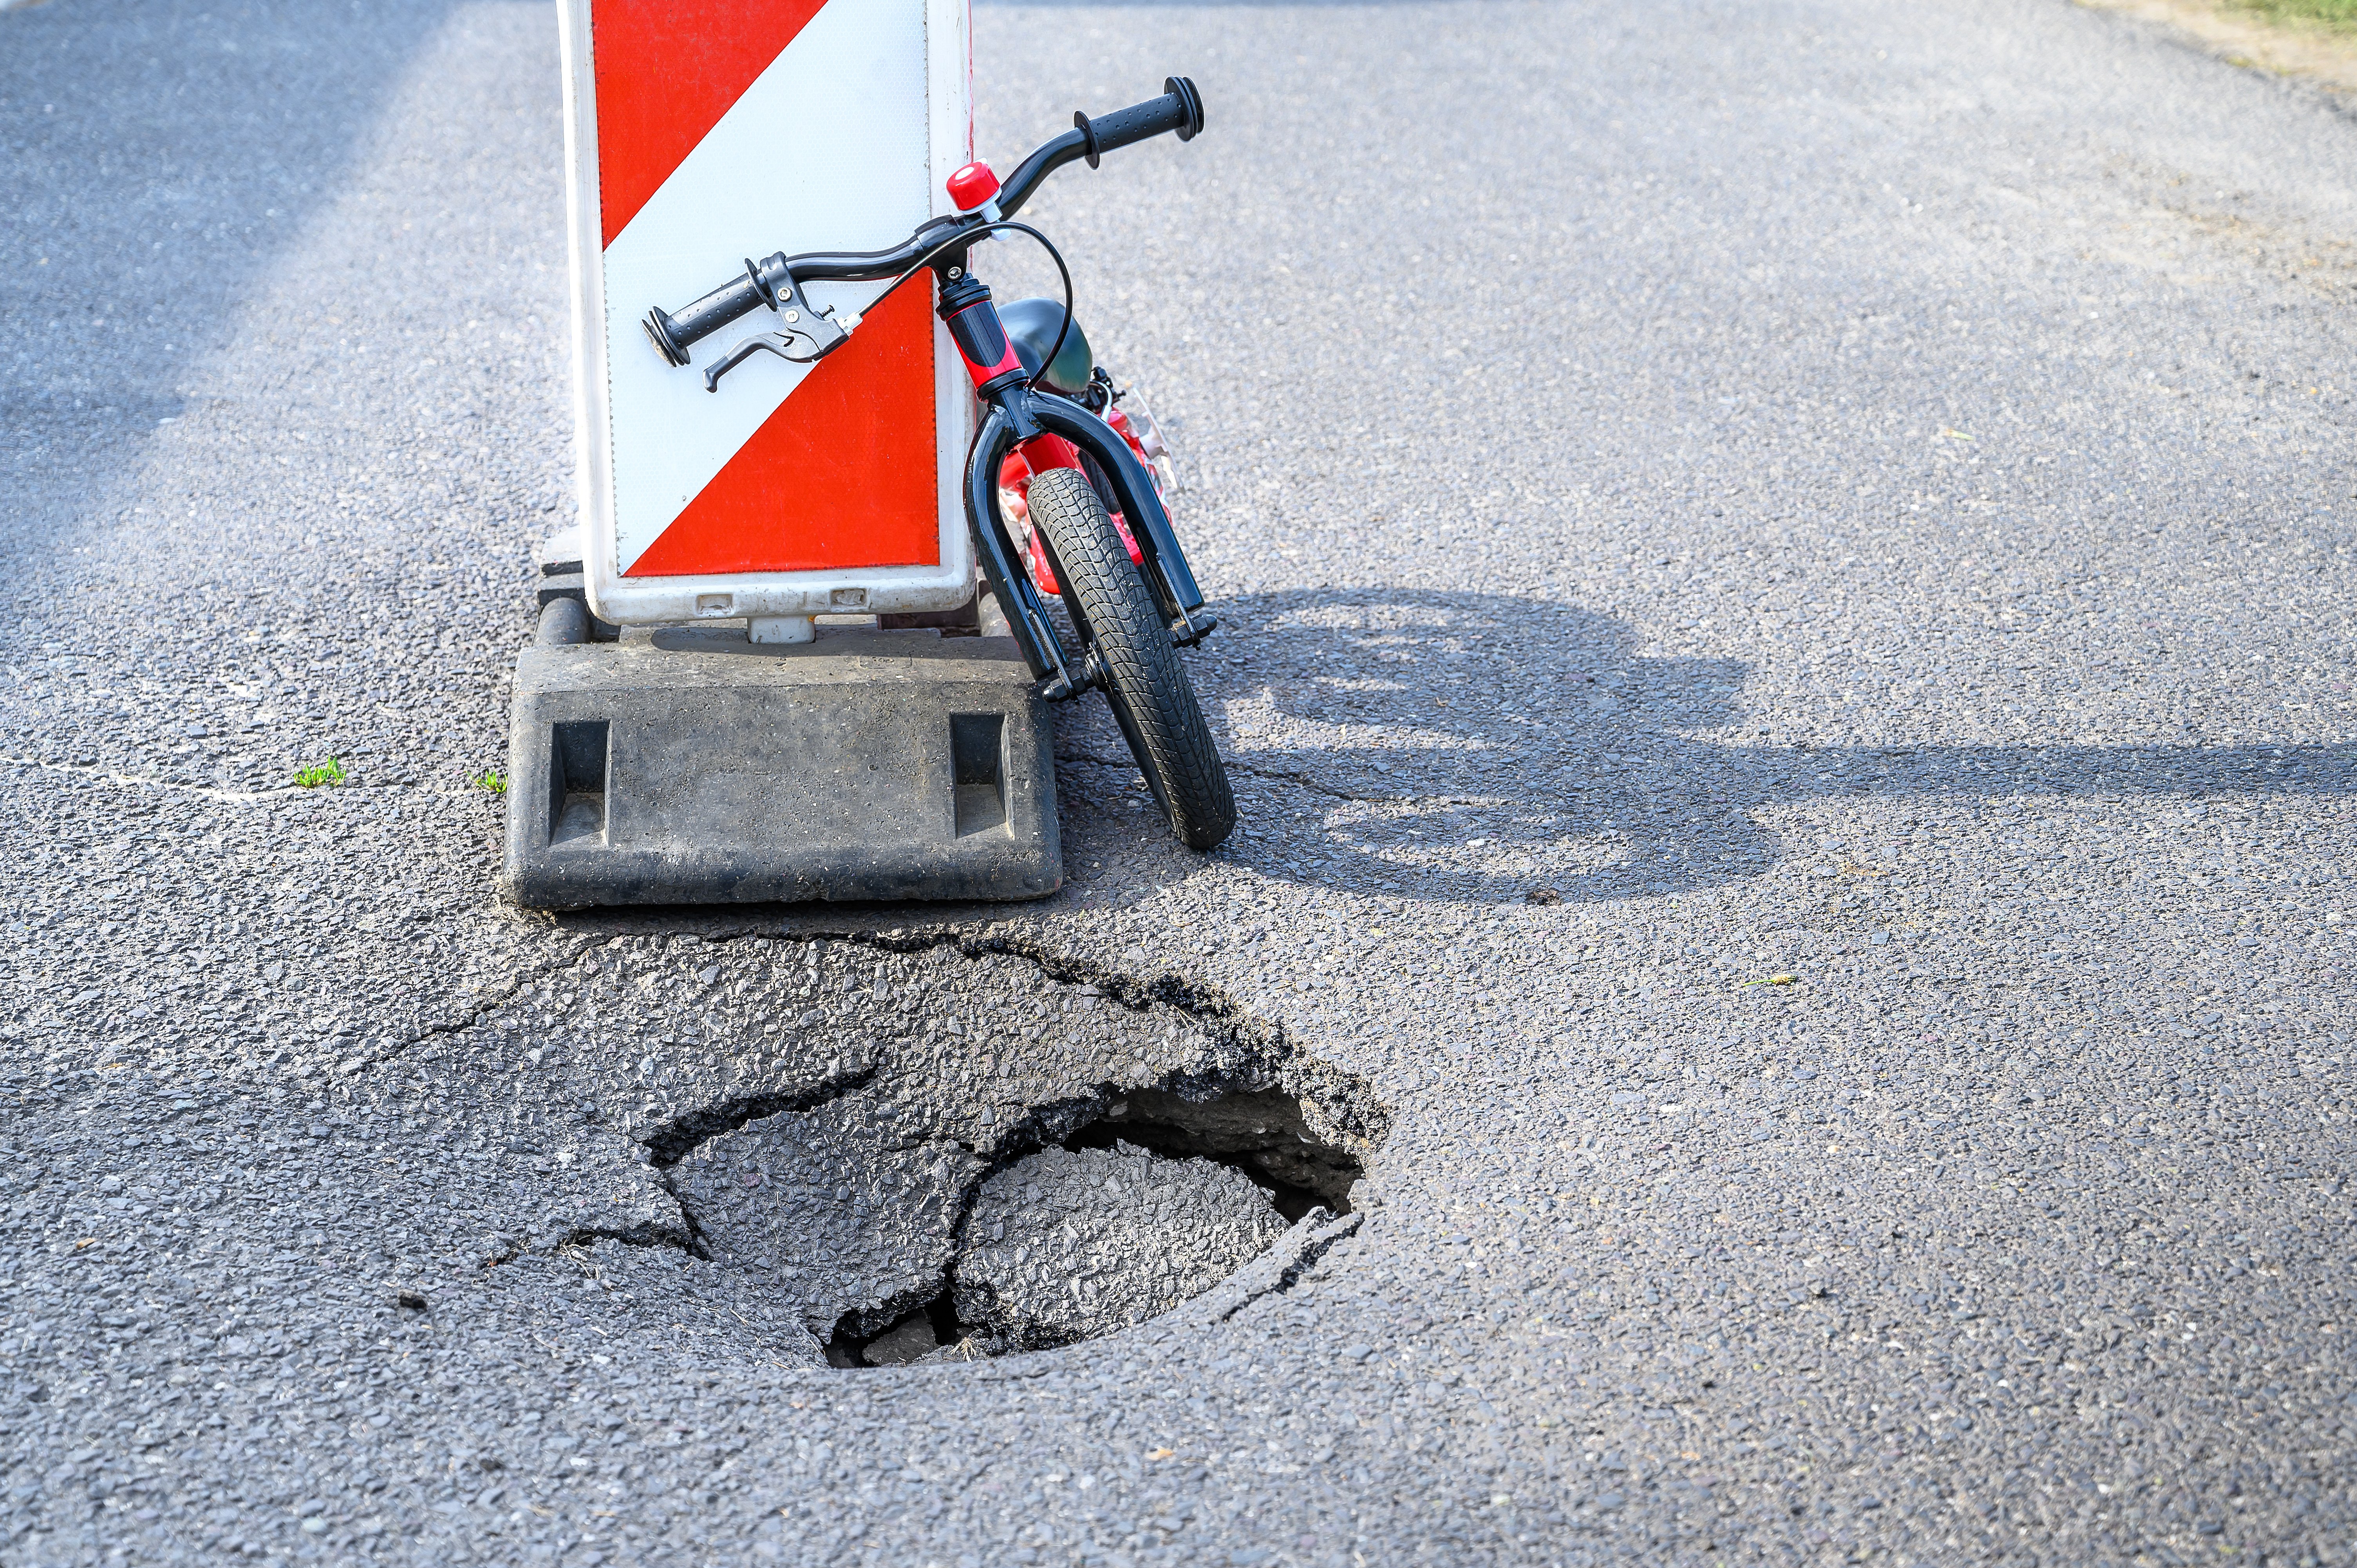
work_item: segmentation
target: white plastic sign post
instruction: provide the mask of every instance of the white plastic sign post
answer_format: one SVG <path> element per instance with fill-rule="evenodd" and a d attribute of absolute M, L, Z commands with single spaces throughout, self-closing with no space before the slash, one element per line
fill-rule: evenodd
<path fill-rule="evenodd" d="M 701 370 L 744 336 L 770 328 L 764 310 L 696 345 L 691 367 L 670 365 L 640 326 L 650 308 L 674 309 L 723 284 L 748 259 L 785 252 L 885 250 L 948 206 L 942 181 L 971 156 L 970 48 L 965 0 L 559 0 L 566 96 L 577 446 L 588 599 L 598 616 L 621 624 L 954 608 L 972 597 L 974 571 L 959 492 L 974 403 L 963 364 L 932 313 L 930 279 L 915 278 L 871 311 L 885 285 L 810 285 L 812 304 L 865 316 L 847 344 L 813 366 L 759 354 L 707 393 Z"/>

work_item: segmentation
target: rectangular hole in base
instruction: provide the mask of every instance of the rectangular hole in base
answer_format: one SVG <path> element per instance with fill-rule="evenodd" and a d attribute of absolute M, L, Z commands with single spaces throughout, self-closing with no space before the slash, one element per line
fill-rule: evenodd
<path fill-rule="evenodd" d="M 608 721 L 567 721 L 551 726 L 550 839 L 551 845 L 602 845 L 606 841 Z"/>
<path fill-rule="evenodd" d="M 1004 826 L 1007 821 L 1005 785 L 1004 742 L 1005 715 L 1000 714 L 951 714 L 956 835 L 962 837 Z"/>

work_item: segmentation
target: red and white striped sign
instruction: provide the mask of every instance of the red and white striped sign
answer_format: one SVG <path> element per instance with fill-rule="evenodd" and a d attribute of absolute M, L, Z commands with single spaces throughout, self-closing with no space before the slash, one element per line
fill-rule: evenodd
<path fill-rule="evenodd" d="M 945 609 L 970 597 L 974 568 L 958 493 L 973 402 L 955 349 L 931 313 L 931 287 L 914 280 L 863 319 L 847 345 L 813 366 L 758 355 L 707 394 L 700 369 L 744 337 L 773 327 L 765 310 L 695 345 L 693 368 L 670 366 L 639 326 L 650 308 L 675 309 L 728 280 L 745 260 L 774 252 L 884 250 L 947 206 L 942 179 L 970 157 L 969 52 L 965 0 L 562 0 L 573 243 L 577 433 L 591 602 L 607 619 L 640 624 L 715 617 L 803 616 L 852 606 L 873 610 Z M 884 285 L 809 286 L 813 306 L 865 314 Z"/>

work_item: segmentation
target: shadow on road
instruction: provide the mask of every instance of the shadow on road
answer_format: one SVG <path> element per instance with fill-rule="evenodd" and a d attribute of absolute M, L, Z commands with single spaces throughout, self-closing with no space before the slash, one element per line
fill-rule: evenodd
<path fill-rule="evenodd" d="M 1240 785 L 1279 782 L 1244 811 L 1245 825 L 1288 794 L 1325 821 L 1326 843 L 1302 855 L 1297 832 L 1264 847 L 1244 837 L 1235 853 L 1268 874 L 1312 883 L 1372 883 L 1411 897 L 1518 898 L 1542 886 L 1575 901 L 1668 893 L 1747 879 L 1774 863 L 1779 851 L 1749 812 L 1817 797 L 2341 794 L 2357 792 L 2357 749 L 2348 746 L 2057 745 L 1820 747 L 1743 745 L 1740 693 L 1749 667 L 1738 660 L 1641 657 L 1624 623 L 1575 607 L 1489 595 L 1361 590 L 1299 592 L 1231 599 L 1219 607 L 1239 666 L 1202 682 Z"/>
<path fill-rule="evenodd" d="M 333 198 L 413 57 L 455 8 L 450 0 L 324 6 L 304 0 L 221 5 L 216 0 L 80 0 L 0 13 L 0 312 L 13 352 L 0 360 L 0 479 L 12 490 L 0 549 L 38 552 L 102 498 L 107 479 L 138 465 L 159 422 L 180 413 L 189 367 L 218 350 L 236 326 L 239 306 L 302 233 L 307 218 Z"/>

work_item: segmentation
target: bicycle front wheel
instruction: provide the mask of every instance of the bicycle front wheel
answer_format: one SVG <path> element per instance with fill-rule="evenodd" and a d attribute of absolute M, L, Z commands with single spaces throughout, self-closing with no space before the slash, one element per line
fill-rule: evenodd
<path fill-rule="evenodd" d="M 1044 542 L 1077 629 L 1096 653 L 1105 672 L 1106 697 L 1155 799 L 1178 839 L 1199 852 L 1214 848 L 1229 835 L 1236 818 L 1232 789 L 1200 704 L 1157 606 L 1096 492 L 1081 471 L 1056 467 L 1036 475 L 1028 486 L 1028 516 Z"/>

